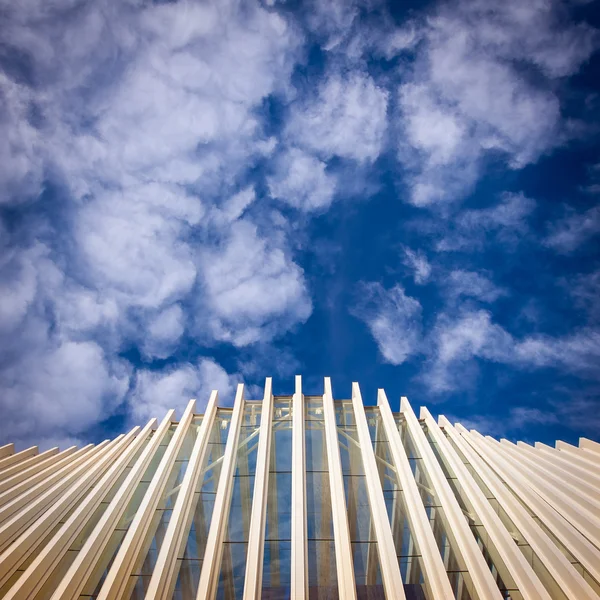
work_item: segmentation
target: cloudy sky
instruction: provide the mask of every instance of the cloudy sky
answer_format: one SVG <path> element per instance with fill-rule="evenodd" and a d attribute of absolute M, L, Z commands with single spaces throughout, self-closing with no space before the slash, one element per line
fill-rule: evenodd
<path fill-rule="evenodd" d="M 600 8 L 583 0 L 466 0 L 386 3 L 381 0 L 292 1 L 0 0 L 0 440 L 45 446 L 97 440 L 197 398 L 202 406 L 216 386 L 224 403 L 232 403 L 235 383 L 245 381 L 249 397 L 260 397 L 264 376 L 273 375 L 275 393 L 290 393 L 294 374 L 303 374 L 305 393 L 322 393 L 322 376 L 332 376 L 336 398 L 349 397 L 351 380 L 360 381 L 365 401 L 374 404 L 377 387 L 385 387 L 396 409 L 400 394 L 492 435 L 549 442 L 558 437 L 573 442 L 580 434 L 600 440 Z"/>

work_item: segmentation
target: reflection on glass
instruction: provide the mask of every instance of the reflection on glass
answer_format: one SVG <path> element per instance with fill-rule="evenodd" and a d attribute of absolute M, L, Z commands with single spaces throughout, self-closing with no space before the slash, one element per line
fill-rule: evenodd
<path fill-rule="evenodd" d="M 261 402 L 256 403 L 246 403 L 243 413 L 236 457 L 236 467 L 233 477 L 232 496 L 224 542 L 223 553 L 216 599 L 224 599 L 231 600 L 242 598 L 245 577 L 246 557 L 256 466 L 257 450 L 260 430 L 261 414 Z"/>
<path fill-rule="evenodd" d="M 177 578 L 173 598 L 184 600 L 191 598 L 195 599 L 209 530 L 227 437 L 230 429 L 231 415 L 231 409 L 223 409 L 219 408 L 210 432 L 204 462 L 200 476 L 194 492 L 190 516 L 185 528 L 188 532 L 185 545 L 177 558 L 176 569 Z"/>
<path fill-rule="evenodd" d="M 387 438 L 378 407 L 365 407 L 370 436 L 376 460 L 388 516 L 392 530 L 392 534 L 407 598 L 422 600 L 428 599 L 427 592 L 424 584 L 422 558 L 416 540 L 412 534 L 405 505 L 404 495 L 399 482 L 393 462 L 389 442 Z"/>
<path fill-rule="evenodd" d="M 468 600 L 477 598 L 471 577 L 467 570 L 462 557 L 456 547 L 456 542 L 448 534 L 450 528 L 445 513 L 433 491 L 429 476 L 424 467 L 422 458 L 416 450 L 415 444 L 404 422 L 402 426 L 404 432 L 402 440 L 424 506 L 439 550 L 454 593 L 457 600 Z"/>
<path fill-rule="evenodd" d="M 163 494 L 156 509 L 144 543 L 143 550 L 139 555 L 145 558 L 137 561 L 132 570 L 129 586 L 125 593 L 124 598 L 128 597 L 129 593 L 132 600 L 141 600 L 145 597 L 168 526 L 184 475 L 187 469 L 192 450 L 200 428 L 201 417 L 195 417 L 185 434 L 182 444 L 168 477 Z"/>
<path fill-rule="evenodd" d="M 349 526 L 357 593 L 358 598 L 384 599 L 385 595 L 382 583 L 379 562 L 378 546 L 373 525 L 364 469 L 352 403 L 351 401 L 336 402 L 335 410 L 338 429 L 338 441 L 341 459 Z"/>
<path fill-rule="evenodd" d="M 107 547 L 97 562 L 94 570 L 89 577 L 85 584 L 80 598 L 95 597 L 99 592 L 123 540 L 147 490 L 176 428 L 176 424 L 172 424 L 154 454 L 142 478 L 138 484 L 130 501 L 114 532 L 111 535 Z"/>
<path fill-rule="evenodd" d="M 292 429 L 291 398 L 279 398 L 274 407 L 274 417 L 272 431 L 267 504 L 265 543 L 263 565 L 262 597 L 272 599 L 284 600 L 290 598 L 291 572 L 291 515 L 292 501 L 291 496 L 292 470 Z"/>
<path fill-rule="evenodd" d="M 324 418 L 322 397 L 305 397 L 305 441 L 306 463 L 307 513 L 308 570 L 309 599 L 314 600 L 321 598 L 336 599 L 338 595 L 331 503 L 324 425 Z"/>

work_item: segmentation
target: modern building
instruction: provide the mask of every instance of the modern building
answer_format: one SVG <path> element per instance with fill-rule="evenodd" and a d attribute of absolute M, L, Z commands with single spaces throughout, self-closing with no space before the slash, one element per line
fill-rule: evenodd
<path fill-rule="evenodd" d="M 238 386 L 233 408 L 220 407 L 216 390 L 201 415 L 192 399 L 178 422 L 171 410 L 159 425 L 156 420 L 102 444 L 37 453 L 37 447 L 15 453 L 11 444 L 0 448 L 0 598 L 15 600 L 234 599 L 463 599 L 592 600 L 600 594 L 600 444 L 582 438 L 578 447 L 557 441 L 556 448 L 495 440 L 451 423 L 441 415 L 437 421 L 423 407 L 418 418 L 404 397 L 398 414 L 391 411 L 384 390 L 378 391 L 377 406 L 364 406 L 358 384 L 353 384 L 350 400 L 334 400 L 330 381 L 326 378 L 323 396 L 304 396 L 299 376 L 292 396 L 273 396 L 271 379 L 266 380 L 263 400 L 244 400 L 244 386 Z"/>

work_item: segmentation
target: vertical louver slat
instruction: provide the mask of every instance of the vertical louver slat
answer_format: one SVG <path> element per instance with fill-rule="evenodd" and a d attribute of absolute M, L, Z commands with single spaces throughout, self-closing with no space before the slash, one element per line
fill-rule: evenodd
<path fill-rule="evenodd" d="M 542 497 L 529 487 L 528 477 L 517 468 L 513 462 L 507 460 L 501 455 L 494 453 L 493 448 L 488 447 L 483 437 L 475 432 L 469 432 L 459 424 L 454 425 L 462 436 L 471 446 L 498 474 L 512 491 L 540 520 L 591 574 L 596 580 L 600 582 L 600 551 L 568 521 L 551 507 Z"/>
<path fill-rule="evenodd" d="M 53 594 L 52 600 L 77 600 L 82 592 L 89 578 L 94 572 L 102 554 L 106 552 L 112 535 L 119 521 L 122 517 L 138 485 L 161 443 L 169 431 L 174 415 L 174 410 L 170 410 L 137 460 L 122 485 L 79 552 L 76 558 Z"/>
<path fill-rule="evenodd" d="M 375 457 L 371 443 L 368 425 L 359 385 L 355 381 L 352 385 L 352 402 L 365 475 L 367 490 L 379 556 L 379 560 L 386 597 L 390 598 L 405 599 L 403 584 L 389 521 Z"/>
<path fill-rule="evenodd" d="M 171 410 L 157 428 L 156 420 L 96 446 L 39 451 L 37 445 L 17 453 L 12 443 L 0 447 L 0 596 L 8 600 L 119 600 L 138 599 L 255 600 L 288 594 L 293 600 L 325 595 L 347 600 L 368 597 L 404 598 L 498 600 L 508 596 L 525 600 L 587 600 L 600 599 L 600 443 L 580 437 L 579 447 L 557 441 L 556 447 L 494 439 L 432 415 L 423 407 L 418 418 L 404 396 L 398 413 L 393 413 L 383 390 L 378 390 L 376 407 L 365 407 L 358 382 L 352 384 L 351 399 L 334 400 L 330 379 L 325 377 L 323 396 L 304 396 L 301 376 L 296 377 L 294 395 L 274 396 L 272 380 L 267 377 L 262 400 L 244 400 L 244 384 L 238 385 L 233 408 L 218 407 L 218 391 L 212 391 L 204 415 L 195 414 L 195 401 L 190 401 L 179 423 Z"/>
<path fill-rule="evenodd" d="M 591 453 L 600 454 L 600 443 L 581 437 L 579 440 L 579 447 L 584 450 L 588 451 Z"/>
<path fill-rule="evenodd" d="M 0 472 L 0 493 L 22 481 L 41 470 L 47 465 L 50 458 L 58 454 L 60 448 L 54 447 L 40 454 L 38 454 L 24 460 L 19 463 L 4 469 Z"/>
<path fill-rule="evenodd" d="M 527 485 L 538 494 L 559 513 L 563 515 L 567 520 L 590 540 L 596 547 L 600 549 L 600 522 L 593 506 L 583 498 L 577 495 L 575 489 L 570 493 L 559 485 L 554 478 L 547 477 L 520 453 L 514 452 L 499 442 L 484 437 L 479 434 L 475 434 L 481 437 L 483 443 L 494 449 L 496 454 L 508 460 L 526 476 Z"/>
<path fill-rule="evenodd" d="M 539 448 L 542 453 L 552 457 L 560 457 L 567 461 L 584 469 L 590 470 L 597 475 L 600 475 L 600 464 L 598 460 L 594 460 L 594 457 L 588 458 L 583 455 L 579 448 L 565 442 L 557 441 L 555 448 L 536 442 L 535 444 L 535 448 Z"/>
<path fill-rule="evenodd" d="M 12 598 L 22 600 L 33 597 L 42 586 L 98 506 L 107 492 L 123 472 L 128 463 L 144 442 L 156 421 L 153 419 L 138 436 L 139 427 L 133 428 L 122 441 L 121 446 L 116 448 L 114 452 L 106 457 L 108 463 L 106 472 L 88 496 L 78 505 L 73 513 L 40 552 L 4 598 L 8 600 Z M 58 505 L 55 505 L 36 523 L 20 536 L 2 557 L 2 564 L 0 571 L 2 575 L 1 585 L 5 579 L 36 546 L 43 538 L 44 532 L 52 528 L 59 520 Z M 89 480 L 81 482 L 83 488 L 89 488 Z"/>
<path fill-rule="evenodd" d="M 11 542 L 35 519 L 56 500 L 69 489 L 72 484 L 88 470 L 93 467 L 94 462 L 104 455 L 120 442 L 123 436 L 120 436 L 111 442 L 107 440 L 83 454 L 55 473 L 49 480 L 45 480 L 37 484 L 32 490 L 19 496 L 0 509 L 0 518 L 3 522 L 0 528 L 0 548 L 3 552 Z"/>
<path fill-rule="evenodd" d="M 430 478 L 437 498 L 445 513 L 450 529 L 447 533 L 455 540 L 455 544 L 465 563 L 473 583 L 477 596 L 482 600 L 494 599 L 501 600 L 502 596 L 489 568 L 469 528 L 468 524 L 421 427 L 407 399 L 402 396 L 401 403 L 401 412 L 405 418 L 408 429 Z"/>
<path fill-rule="evenodd" d="M 216 416 L 218 401 L 218 391 L 213 391 L 211 395 L 191 453 L 190 459 L 173 511 L 148 589 L 145 596 L 146 600 L 166 600 L 172 596 L 176 578 L 176 561 L 185 542 L 185 537 L 188 532 L 185 525 L 190 523 L 194 492 L 199 482 L 206 453 L 208 442 Z"/>
<path fill-rule="evenodd" d="M 211 600 L 215 597 L 223 554 L 223 542 L 231 500 L 233 477 L 235 467 L 239 436 L 245 403 L 244 398 L 244 384 L 238 384 L 230 427 L 223 459 L 220 477 L 216 495 L 212 518 L 208 535 L 197 594 L 197 600 Z"/>
<path fill-rule="evenodd" d="M 335 554 L 339 595 L 340 600 L 356 599 L 356 587 L 352 556 L 352 551 L 346 505 L 340 453 L 338 443 L 338 435 L 332 390 L 330 378 L 325 378 L 325 387 L 323 399 L 324 422 L 330 487 L 331 491 L 331 504 L 333 523 Z"/>
<path fill-rule="evenodd" d="M 517 446 L 526 452 L 537 461 L 544 465 L 553 464 L 582 481 L 592 485 L 596 488 L 596 492 L 600 491 L 600 470 L 588 468 L 576 460 L 570 458 L 568 454 L 558 451 L 543 444 L 536 443 L 534 447 L 522 442 L 517 442 Z"/>
<path fill-rule="evenodd" d="M 70 464 L 94 448 L 94 444 L 89 444 L 80 449 L 75 446 L 66 449 L 59 454 L 52 457 L 49 462 L 45 464 L 41 470 L 23 480 L 16 482 L 5 490 L 0 493 L 0 506 L 3 507 L 18 497 L 31 498 L 40 493 L 52 485 L 56 480 L 60 480 L 62 475 Z M 0 515 L 2 510 L 0 507 Z"/>
<path fill-rule="evenodd" d="M 584 480 L 578 478 L 576 468 L 565 468 L 556 462 L 546 460 L 538 455 L 531 446 L 516 445 L 502 438 L 501 445 L 505 451 L 519 456 L 527 466 L 550 482 L 564 493 L 575 496 L 593 513 L 600 516 L 600 501 L 598 497 L 598 491 L 589 476 Z M 528 447 L 534 454 L 529 454 Z"/>
<path fill-rule="evenodd" d="M 524 538 L 529 544 L 542 564 L 546 565 L 550 575 L 568 598 L 580 598 L 590 600 L 596 596 L 577 571 L 529 513 L 505 485 L 501 476 L 476 453 L 445 417 L 439 416 L 439 423 L 460 451 L 484 484 L 493 495 Z"/>
<path fill-rule="evenodd" d="M 98 600 L 125 600 L 130 596 L 132 588 L 132 570 L 136 560 L 140 557 L 144 543 L 150 529 L 153 517 L 159 503 L 164 494 L 166 483 L 193 419 L 196 404 L 196 400 L 191 400 L 188 404 L 174 434 L 131 524 L 112 565 L 98 596 Z"/>
<path fill-rule="evenodd" d="M 424 421 L 439 451 L 450 467 L 453 474 L 464 493 L 469 507 L 478 518 L 495 547 L 505 568 L 497 567 L 506 584 L 509 576 L 514 579 L 520 593 L 526 600 L 552 600 L 550 596 L 515 543 L 512 537 L 502 523 L 498 515 L 487 500 L 483 493 L 449 443 L 427 409 L 421 408 L 420 416 Z M 509 570 L 506 577 L 503 570 Z"/>
<path fill-rule="evenodd" d="M 429 598 L 449 600 L 455 597 L 451 587 L 426 513 L 397 427 L 384 390 L 378 389 L 378 404 L 386 435 L 390 445 L 390 449 L 400 484 L 403 490 L 411 531 L 415 538 L 421 554 L 425 579 L 425 585 L 429 592 Z"/>
<path fill-rule="evenodd" d="M 267 497 L 269 478 L 269 466 L 272 432 L 273 408 L 272 379 L 267 377 L 263 400 L 256 463 L 255 480 L 248 543 L 244 589 L 243 596 L 244 600 L 256 600 L 261 598 L 262 578 L 266 517 Z"/>
<path fill-rule="evenodd" d="M 14 454 L 14 445 L 13 443 L 9 443 L 0 447 L 0 459 L 3 459 Z"/>
<path fill-rule="evenodd" d="M 308 559 L 307 552 L 306 477 L 305 419 L 304 398 L 302 391 L 302 381 L 300 376 L 295 377 L 295 392 L 293 397 L 292 414 L 292 494 L 291 537 L 291 600 L 308 600 Z"/>
<path fill-rule="evenodd" d="M 0 474 L 4 469 L 18 463 L 23 460 L 33 456 L 37 455 L 39 451 L 38 446 L 34 446 L 26 449 L 17 453 L 14 453 L 14 444 L 10 444 L 4 447 L 12 447 L 13 453 L 8 452 L 5 458 L 0 459 Z"/>

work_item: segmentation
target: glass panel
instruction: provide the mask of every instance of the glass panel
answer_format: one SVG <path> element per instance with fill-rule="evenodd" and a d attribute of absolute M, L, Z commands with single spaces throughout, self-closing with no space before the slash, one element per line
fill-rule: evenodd
<path fill-rule="evenodd" d="M 202 472 L 194 493 L 186 543 L 178 558 L 176 566 L 177 579 L 173 598 L 187 599 L 188 597 L 195 598 L 200 576 L 200 572 L 211 521 L 227 436 L 230 430 L 231 410 L 219 408 L 211 430 Z"/>
<path fill-rule="evenodd" d="M 376 542 L 366 543 L 352 543 L 352 549 L 354 569 L 358 599 L 381 600 L 385 600 L 385 595 L 380 573 L 378 551 Z"/>
<path fill-rule="evenodd" d="M 427 595 L 424 583 L 422 558 L 415 539 L 412 534 L 405 505 L 404 495 L 399 482 L 384 427 L 378 407 L 370 407 L 367 414 L 372 446 L 375 454 L 386 507 L 402 577 L 406 597 L 417 600 L 427 600 Z"/>
<path fill-rule="evenodd" d="M 477 598 L 471 578 L 467 571 L 461 556 L 455 548 L 455 541 L 448 533 L 450 529 L 443 509 L 440 505 L 435 495 L 428 475 L 424 467 L 422 458 L 418 454 L 413 440 L 404 422 L 401 427 L 404 428 L 403 442 L 421 498 L 430 522 L 431 527 L 456 598 L 460 600 L 471 598 Z"/>
<path fill-rule="evenodd" d="M 338 440 L 342 462 L 343 480 L 353 557 L 357 596 L 361 598 L 385 598 L 381 581 L 378 550 L 378 546 L 371 520 L 371 509 L 369 501 L 361 449 L 359 444 L 352 401 L 343 401 L 336 404 L 336 420 L 338 424 Z"/>
<path fill-rule="evenodd" d="M 305 432 L 306 466 L 307 518 L 308 564 L 309 597 L 313 599 L 326 598 L 338 598 L 331 501 L 323 415 L 322 397 L 314 397 L 309 401 L 305 400 Z"/>
<path fill-rule="evenodd" d="M 333 541 L 324 541 L 308 540 L 308 557 L 309 571 L 308 575 L 309 595 L 309 600 L 316 600 L 325 599 L 337 600 L 339 596 L 337 584 L 337 576 L 335 558 L 335 549 Z"/>
<path fill-rule="evenodd" d="M 231 600 L 243 597 L 243 590 L 245 578 L 246 559 L 247 551 L 247 543 L 243 542 L 225 542 L 224 545 L 219 583 L 216 596 L 217 600 Z"/>
<path fill-rule="evenodd" d="M 161 441 L 141 479 L 136 488 L 130 501 L 110 538 L 108 545 L 98 561 L 94 570 L 86 582 L 81 597 L 87 598 L 98 593 L 122 542 L 137 511 L 170 441 L 176 428 L 176 424 L 172 424 Z M 107 509 L 106 505 L 98 509 L 103 511 Z"/>
<path fill-rule="evenodd" d="M 197 438 L 200 427 L 192 423 L 184 435 L 183 442 L 166 481 L 164 492 L 154 513 L 140 556 L 134 565 L 130 577 L 129 589 L 132 589 L 131 598 L 136 600 L 145 596 L 172 514 L 172 510 L 175 504 L 183 478 L 187 469 L 192 450 Z M 127 598 L 127 593 L 123 596 Z"/>
<path fill-rule="evenodd" d="M 217 598 L 225 597 L 229 600 L 242 597 L 245 576 L 246 554 L 253 496 L 258 442 L 259 438 L 261 418 L 261 403 L 246 405 L 243 412 L 236 458 L 236 465 L 232 483 L 232 496 L 224 541 L 224 547 Z"/>
<path fill-rule="evenodd" d="M 292 423 L 289 411 L 281 411 L 282 418 L 273 423 L 272 433 L 268 490 L 265 541 L 263 565 L 262 597 L 272 599 L 286 599 L 290 597 L 291 575 L 291 520 L 292 500 L 291 496 L 292 476 L 291 472 L 292 448 Z"/>

